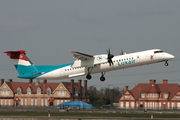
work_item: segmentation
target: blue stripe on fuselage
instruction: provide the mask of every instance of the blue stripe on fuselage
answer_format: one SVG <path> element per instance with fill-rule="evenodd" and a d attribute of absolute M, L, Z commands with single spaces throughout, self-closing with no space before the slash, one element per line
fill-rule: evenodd
<path fill-rule="evenodd" d="M 62 68 L 73 64 L 74 63 L 68 63 L 70 64 L 56 65 L 32 65 L 28 66 L 20 65 L 15 65 L 16 68 L 19 74 L 18 78 L 22 78 L 33 79 L 42 75 L 43 74 L 50 72 L 54 70 Z"/>

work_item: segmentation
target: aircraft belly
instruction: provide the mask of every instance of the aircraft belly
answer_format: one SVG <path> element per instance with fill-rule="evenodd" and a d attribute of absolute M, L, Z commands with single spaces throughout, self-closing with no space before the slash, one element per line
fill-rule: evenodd
<path fill-rule="evenodd" d="M 62 77 L 60 73 L 60 69 L 57 69 L 50 72 L 46 73 L 45 73 L 42 75 L 36 78 L 39 79 L 60 79 Z"/>

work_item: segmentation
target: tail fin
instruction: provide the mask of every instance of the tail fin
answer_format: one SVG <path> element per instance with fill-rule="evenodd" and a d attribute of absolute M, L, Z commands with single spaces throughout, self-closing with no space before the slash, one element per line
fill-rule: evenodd
<path fill-rule="evenodd" d="M 25 73 L 36 72 L 37 70 L 35 66 L 33 64 L 28 58 L 26 55 L 25 50 L 20 50 L 16 51 L 7 51 L 3 53 L 7 53 L 7 57 L 8 55 L 12 60 L 17 71 L 18 71 L 19 75 L 24 75 Z"/>

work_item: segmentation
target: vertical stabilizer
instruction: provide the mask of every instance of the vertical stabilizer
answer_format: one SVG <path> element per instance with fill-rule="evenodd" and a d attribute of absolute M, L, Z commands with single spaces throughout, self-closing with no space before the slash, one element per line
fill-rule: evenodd
<path fill-rule="evenodd" d="M 7 54 L 13 62 L 15 67 L 19 74 L 19 75 L 23 75 L 27 73 L 34 72 L 38 71 L 37 70 L 35 66 L 33 64 L 28 58 L 26 55 L 25 50 L 20 50 L 16 51 L 7 51 L 3 53 L 7 53 Z"/>

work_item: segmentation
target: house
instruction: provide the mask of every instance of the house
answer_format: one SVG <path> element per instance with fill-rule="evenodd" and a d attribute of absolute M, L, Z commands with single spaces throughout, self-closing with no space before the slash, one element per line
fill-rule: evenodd
<path fill-rule="evenodd" d="M 156 83 L 156 80 L 151 79 L 149 83 L 140 83 L 137 85 L 131 90 L 128 89 L 128 86 L 126 86 L 122 96 L 119 100 L 119 106 L 120 108 L 131 109 L 139 108 L 140 107 L 146 109 L 180 109 L 180 87 L 178 84 L 174 83 L 168 83 L 168 80 L 163 80 L 163 83 Z"/>
<path fill-rule="evenodd" d="M 81 86 L 81 80 L 78 80 L 78 84 L 77 82 L 76 84 L 72 78 L 71 82 L 52 83 L 48 83 L 47 80 L 43 80 L 43 83 L 36 83 L 31 79 L 30 78 L 29 82 L 12 82 L 12 79 L 9 80 L 4 82 L 4 79 L 1 79 L 0 96 L 0 105 L 3 106 L 55 106 L 61 103 L 63 103 L 69 101 L 83 101 L 87 102 L 89 99 L 89 94 L 87 91 L 87 80 L 84 80 L 84 87 Z"/>

